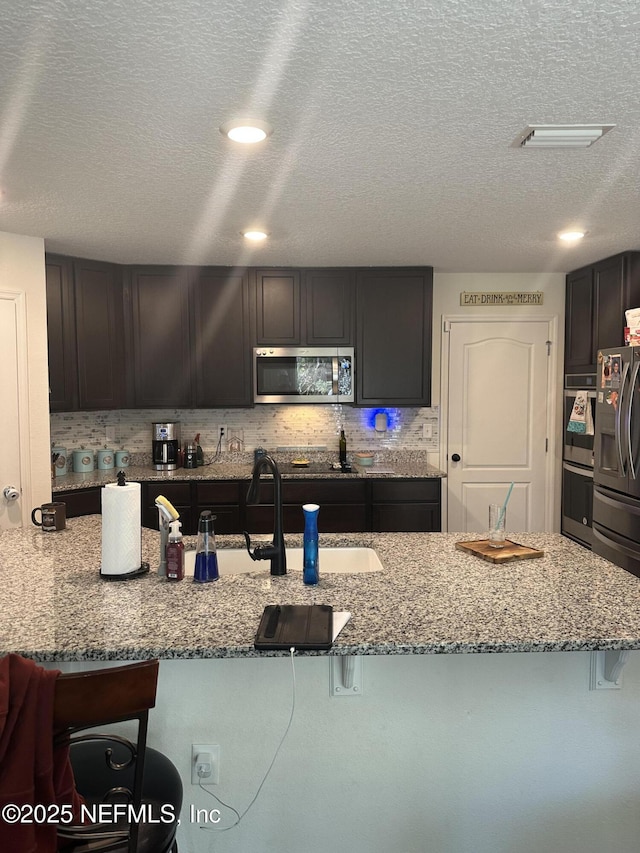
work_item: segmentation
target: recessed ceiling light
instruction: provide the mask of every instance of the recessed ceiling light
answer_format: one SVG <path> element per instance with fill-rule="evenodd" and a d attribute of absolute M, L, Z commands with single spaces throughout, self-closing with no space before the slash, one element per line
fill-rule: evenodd
<path fill-rule="evenodd" d="M 511 144 L 511 147 L 534 148 L 585 148 L 590 146 L 616 126 L 613 124 L 587 124 L 583 125 L 529 125 L 521 132 Z"/>
<path fill-rule="evenodd" d="M 580 231 L 576 230 L 562 232 L 558 234 L 558 238 L 568 243 L 572 243 L 577 242 L 585 236 L 585 232 Z"/>
<path fill-rule="evenodd" d="M 267 136 L 271 135 L 272 131 L 271 127 L 264 121 L 250 119 L 252 120 L 238 120 L 225 123 L 220 128 L 221 133 L 233 141 L 245 144 L 252 144 L 263 141 Z"/>
<path fill-rule="evenodd" d="M 259 242 L 265 240 L 268 235 L 266 232 L 258 230 L 247 230 L 242 233 L 246 240 L 250 240 L 255 242 Z"/>

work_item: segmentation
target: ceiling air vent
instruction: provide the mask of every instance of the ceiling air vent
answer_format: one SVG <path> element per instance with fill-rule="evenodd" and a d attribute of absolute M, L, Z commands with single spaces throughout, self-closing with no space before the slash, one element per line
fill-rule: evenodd
<path fill-rule="evenodd" d="M 585 148 L 590 146 L 616 125 L 613 124 L 587 124 L 583 125 L 530 125 L 521 132 L 512 143 L 510 147 L 535 148 Z"/>

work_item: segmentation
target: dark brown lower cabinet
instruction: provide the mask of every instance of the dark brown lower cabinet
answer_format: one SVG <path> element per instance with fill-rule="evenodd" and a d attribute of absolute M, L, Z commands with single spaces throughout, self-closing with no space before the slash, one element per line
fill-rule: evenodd
<path fill-rule="evenodd" d="M 214 524 L 214 530 L 220 534 L 233 534 L 241 531 L 241 507 L 243 503 L 246 489 L 240 488 L 243 484 L 238 481 L 223 481 L 211 482 L 207 481 L 195 483 L 195 503 L 192 514 L 192 518 L 196 528 L 193 532 L 197 532 L 197 526 L 200 512 L 204 510 L 210 510 L 215 517 Z"/>
<path fill-rule="evenodd" d="M 304 517 L 302 505 L 306 503 L 315 503 L 320 505 L 318 520 L 319 533 L 327 532 L 356 532 L 368 530 L 367 493 L 366 483 L 362 481 L 351 481 L 319 480 L 306 480 L 286 481 L 282 483 L 283 519 L 284 531 L 290 533 L 301 533 L 304 529 Z M 246 506 L 245 521 L 248 532 L 263 533 L 272 532 L 274 523 L 273 490 L 272 484 L 264 483 L 260 491 L 260 504 Z"/>
<path fill-rule="evenodd" d="M 441 479 L 414 480 L 316 479 L 282 481 L 283 523 L 285 533 L 302 533 L 304 528 L 303 503 L 316 503 L 320 505 L 318 523 L 319 533 L 363 532 L 439 532 L 441 528 Z M 274 530 L 273 482 L 265 480 L 261 484 L 258 504 L 246 505 L 249 480 L 155 481 L 142 483 L 142 526 L 158 530 L 158 511 L 154 500 L 161 494 L 170 501 L 179 513 L 184 535 L 196 535 L 200 511 L 209 510 L 215 515 L 214 529 L 217 534 L 237 534 L 245 530 L 251 533 L 270 534 Z M 101 487 L 55 492 L 53 499 L 67 502 L 67 517 L 101 513 Z"/>
<path fill-rule="evenodd" d="M 233 534 L 241 532 L 242 528 L 241 520 L 242 490 L 243 481 L 223 480 L 225 481 L 191 481 L 164 483 L 143 483 L 142 526 L 152 529 L 158 529 L 159 519 L 155 500 L 158 495 L 162 495 L 169 500 L 179 513 L 183 535 L 195 535 L 197 531 L 199 516 L 203 510 L 210 510 L 215 517 L 214 526 L 215 532 L 221 534 Z"/>
<path fill-rule="evenodd" d="M 182 525 L 181 531 L 185 535 L 189 535 L 195 532 L 192 507 L 192 482 L 162 482 L 142 483 L 142 527 L 159 530 L 159 513 L 154 501 L 158 495 L 163 495 L 178 511 Z"/>
<path fill-rule="evenodd" d="M 101 487 L 91 487 L 93 488 L 70 490 L 62 492 L 57 492 L 52 495 L 52 501 L 63 501 L 66 505 L 66 517 L 70 518 L 101 513 Z"/>
<path fill-rule="evenodd" d="M 441 479 L 427 479 L 425 480 L 381 480 L 372 482 L 372 531 L 377 532 L 432 532 L 441 530 Z"/>

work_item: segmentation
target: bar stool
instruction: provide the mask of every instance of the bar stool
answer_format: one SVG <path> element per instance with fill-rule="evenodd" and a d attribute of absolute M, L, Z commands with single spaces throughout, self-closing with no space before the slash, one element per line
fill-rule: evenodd
<path fill-rule="evenodd" d="M 56 683 L 54 707 L 54 746 L 68 745 L 77 790 L 85 800 L 84 818 L 98 818 L 97 822 L 79 826 L 60 826 L 58 830 L 59 849 L 65 853 L 96 853 L 101 850 L 116 853 L 177 853 L 176 834 L 183 794 L 181 777 L 173 764 L 163 753 L 146 746 L 149 709 L 155 706 L 159 661 L 153 660 L 105 669 L 59 675 Z M 78 733 L 127 721 L 137 721 L 137 735 L 135 741 L 116 735 L 99 732 Z"/>

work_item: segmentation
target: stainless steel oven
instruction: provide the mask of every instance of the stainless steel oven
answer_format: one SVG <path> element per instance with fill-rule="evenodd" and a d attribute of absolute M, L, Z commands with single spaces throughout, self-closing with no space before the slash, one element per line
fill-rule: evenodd
<path fill-rule="evenodd" d="M 595 425 L 596 403 L 596 374 L 591 374 L 565 375 L 565 387 L 563 399 L 563 455 L 562 478 L 562 512 L 561 527 L 562 533 L 590 548 L 593 542 L 592 518 L 593 514 L 594 465 L 594 436 L 567 431 L 577 391 L 582 390 L 587 391 L 587 398 Z"/>
<path fill-rule="evenodd" d="M 593 541 L 592 523 L 593 511 L 593 493 L 594 473 L 592 468 L 577 466 L 565 461 L 562 470 L 562 520 L 561 529 L 562 533 L 588 547 L 592 547 Z"/>
<path fill-rule="evenodd" d="M 594 435 L 587 435 L 568 431 L 567 429 L 577 391 L 587 389 L 587 384 L 570 389 L 565 386 L 563 401 L 564 399 L 563 428 L 564 432 L 563 447 L 563 459 L 574 464 L 587 466 L 593 468 L 594 462 Z M 587 397 L 594 423 L 595 423 L 596 390 L 587 390 Z"/>

